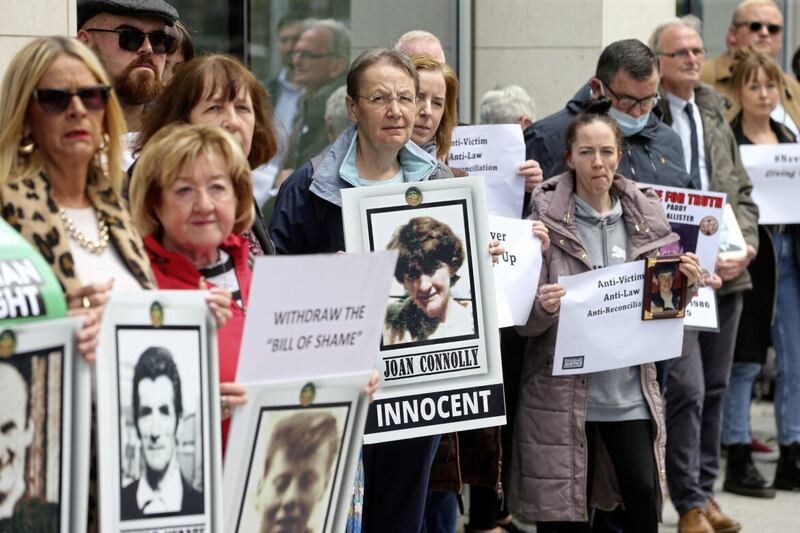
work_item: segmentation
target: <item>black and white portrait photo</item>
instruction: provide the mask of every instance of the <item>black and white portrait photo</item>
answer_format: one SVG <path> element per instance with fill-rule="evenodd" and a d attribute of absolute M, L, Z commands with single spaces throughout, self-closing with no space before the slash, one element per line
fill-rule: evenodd
<path fill-rule="evenodd" d="M 334 481 L 339 466 L 350 403 L 322 405 L 308 408 L 294 407 L 262 407 L 255 436 L 242 506 L 237 527 L 238 532 L 281 533 L 319 533 L 331 531 L 336 502 L 333 492 Z"/>
<path fill-rule="evenodd" d="M 409 210 L 376 210 L 368 214 L 376 250 L 398 250 L 398 259 L 393 286 L 387 310 L 382 343 L 382 347 L 402 347 L 477 337 L 473 271 L 471 260 L 465 210 L 462 202 L 451 202 L 441 205 Z"/>
<path fill-rule="evenodd" d="M 44 351 L 34 353 L 18 354 L 8 359 L 0 359 L 0 471 L 0 532 L 61 531 L 60 507 L 62 429 L 61 395 L 62 352 Z"/>
<path fill-rule="evenodd" d="M 147 331 L 119 328 L 118 333 L 120 425 L 120 463 L 122 471 L 120 501 L 120 516 L 122 521 L 168 516 L 184 516 L 204 514 L 203 437 L 200 374 L 200 331 L 192 328 L 162 328 Z"/>

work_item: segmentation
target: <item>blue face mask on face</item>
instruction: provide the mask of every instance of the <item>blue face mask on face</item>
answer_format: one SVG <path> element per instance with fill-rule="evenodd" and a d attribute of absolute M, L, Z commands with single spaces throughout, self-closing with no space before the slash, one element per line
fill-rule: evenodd
<path fill-rule="evenodd" d="M 612 105 L 607 113 L 615 119 L 623 136 L 629 137 L 638 133 L 645 127 L 649 119 L 650 112 L 644 114 L 637 119 L 634 117 L 617 109 Z M 602 82 L 600 86 L 601 95 L 606 97 Z"/>
<path fill-rule="evenodd" d="M 612 106 L 609 110 L 609 115 L 616 120 L 623 136 L 629 137 L 638 133 L 645 127 L 648 121 L 650 113 L 649 112 L 637 118 L 631 116 L 618 110 Z"/>

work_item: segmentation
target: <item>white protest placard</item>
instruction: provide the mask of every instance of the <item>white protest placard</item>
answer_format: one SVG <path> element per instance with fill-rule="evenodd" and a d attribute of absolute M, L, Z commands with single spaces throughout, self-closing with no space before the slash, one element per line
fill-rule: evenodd
<path fill-rule="evenodd" d="M 484 176 L 486 181 L 488 214 L 514 218 L 520 218 L 522 211 L 525 178 L 516 173 L 519 166 L 525 159 L 525 146 L 522 131 L 518 124 L 499 125 L 459 126 L 454 129 L 448 163 L 451 167 L 462 169 L 474 176 Z"/>
<path fill-rule="evenodd" d="M 718 331 L 718 312 L 716 302 L 715 292 L 713 288 L 706 286 L 698 289 L 698 291 L 687 304 L 685 310 L 686 315 L 684 320 L 684 324 L 687 329 L 692 329 L 714 331 Z"/>
<path fill-rule="evenodd" d="M 498 327 L 525 324 L 530 314 L 537 289 L 542 262 L 541 243 L 532 233 L 532 221 L 495 216 L 489 216 L 490 238 L 499 240 L 505 251 L 493 268 L 498 304 Z M 509 315 L 505 318 L 502 303 L 507 306 Z M 510 324 L 504 322 L 510 319 Z"/>
<path fill-rule="evenodd" d="M 368 412 L 364 441 L 368 444 L 505 424 L 505 409 L 492 261 L 489 251 L 490 231 L 486 213 L 485 182 L 481 177 L 469 177 L 346 189 L 342 191 L 342 214 L 347 252 L 398 250 L 399 255 L 388 300 L 384 298 L 385 320 L 383 337 L 370 348 L 378 363 L 382 384 Z"/>
<path fill-rule="evenodd" d="M 739 147 L 742 161 L 753 184 L 752 198 L 759 207 L 759 224 L 790 224 L 800 222 L 800 212 L 797 208 L 797 200 L 800 196 L 800 144 L 776 144 L 774 145 L 743 145 Z"/>
<path fill-rule="evenodd" d="M 248 312 L 237 371 L 237 383 L 268 382 L 331 376 L 361 372 L 375 368 L 374 350 L 380 341 L 390 284 L 393 277 L 397 255 L 394 250 L 382 253 L 259 257 L 255 262 Z"/>
<path fill-rule="evenodd" d="M 353 499 L 353 481 L 359 462 L 365 421 L 369 402 L 362 390 L 371 373 L 264 384 L 252 383 L 245 385 L 249 402 L 233 411 L 224 470 L 223 488 L 224 528 L 217 530 L 227 533 L 243 533 L 288 531 L 310 533 L 337 533 L 345 531 L 348 515 Z M 291 492 L 290 487 L 301 485 L 300 492 Z M 287 454 L 285 450 L 300 450 L 298 454 Z"/>
<path fill-rule="evenodd" d="M 662 249 L 663 253 L 681 254 L 687 252 L 694 252 L 698 257 L 701 267 L 709 273 L 713 273 L 720 244 L 726 200 L 726 193 L 650 185 L 660 197 L 673 231 L 680 236 L 680 240 L 669 250 Z M 709 288 L 698 291 L 686 308 L 685 327 L 705 331 L 718 331 L 718 317 L 714 290 Z"/>
<path fill-rule="evenodd" d="M 620 368 L 677 357 L 681 354 L 684 320 L 679 318 L 642 321 L 642 305 L 644 285 L 644 261 L 635 261 L 570 276 L 559 276 L 558 282 L 567 290 L 560 305 L 553 371 L 553 375 L 582 374 Z"/>

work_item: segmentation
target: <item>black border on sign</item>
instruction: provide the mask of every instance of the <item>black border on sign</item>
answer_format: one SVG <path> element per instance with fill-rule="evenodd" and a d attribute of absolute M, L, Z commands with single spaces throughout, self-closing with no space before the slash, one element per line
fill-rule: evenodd
<path fill-rule="evenodd" d="M 462 211 L 462 218 L 466 241 L 466 255 L 471 296 L 474 334 L 395 344 L 384 346 L 382 337 L 380 343 L 380 352 L 398 349 L 406 349 L 415 347 L 469 340 L 479 339 L 481 331 L 478 316 L 474 270 L 472 258 L 472 241 L 473 237 L 470 232 L 469 223 L 469 216 L 466 198 L 458 200 L 444 201 L 425 203 L 415 206 L 403 205 L 366 209 L 367 226 L 369 242 L 369 251 L 374 252 L 375 248 L 373 225 L 373 215 L 390 212 L 409 211 L 430 208 L 461 205 Z"/>
<path fill-rule="evenodd" d="M 188 326 L 175 325 L 155 327 L 151 325 L 138 324 L 134 325 L 124 325 L 120 324 L 115 326 L 116 369 L 115 367 L 117 385 L 116 390 L 118 420 L 117 430 L 118 440 L 118 465 L 120 472 L 120 483 L 122 478 L 122 428 L 123 422 L 119 384 L 120 374 L 120 350 L 119 333 L 123 330 L 139 330 L 163 332 L 173 330 L 185 331 L 192 330 L 197 333 L 199 350 L 197 354 L 197 362 L 201 381 L 198 386 L 200 396 L 198 413 L 200 418 L 201 432 L 202 438 L 200 443 L 203 462 L 207 462 L 205 443 L 207 437 L 205 412 L 206 408 L 204 399 L 205 393 L 202 381 L 203 338 L 200 326 Z M 197 516 L 196 514 L 166 513 L 152 514 L 145 518 L 141 518 L 122 520 L 122 486 L 119 486 L 119 526 L 127 522 L 146 520 L 177 516 Z M 209 481 L 204 474 L 203 481 L 204 515 L 208 516 L 209 510 L 205 508 L 205 500 L 209 490 Z M 197 527 L 197 525 L 183 524 L 164 526 L 165 529 L 174 528 Z M 124 532 L 147 531 L 155 528 L 124 529 Z"/>
<path fill-rule="evenodd" d="M 688 280 L 685 274 L 679 270 L 680 256 L 662 256 L 660 257 L 650 257 L 646 259 L 645 264 L 642 313 L 642 320 L 648 320 L 672 318 L 681 318 L 685 317 L 686 300 Z M 678 309 L 670 311 L 663 311 L 654 313 L 650 311 L 652 298 L 651 289 L 652 280 L 655 280 L 655 270 L 657 265 L 671 264 L 677 274 L 677 279 L 681 279 L 680 292 L 680 303 Z"/>
<path fill-rule="evenodd" d="M 300 412 L 306 409 L 347 407 L 344 420 L 335 467 L 331 475 L 331 488 L 328 498 L 322 532 L 326 528 L 335 511 L 332 507 L 335 490 L 335 481 L 341 466 L 343 453 L 345 446 L 345 438 L 348 433 L 348 427 L 354 402 L 333 402 L 321 404 L 312 404 L 306 407 L 299 404 L 272 406 L 261 406 L 258 412 L 258 420 L 252 441 L 242 497 L 240 503 L 234 532 L 239 532 L 245 505 L 248 500 L 248 487 L 257 445 L 259 438 L 262 420 L 265 411 L 296 411 Z M 349 481 L 343 480 L 344 484 Z"/>

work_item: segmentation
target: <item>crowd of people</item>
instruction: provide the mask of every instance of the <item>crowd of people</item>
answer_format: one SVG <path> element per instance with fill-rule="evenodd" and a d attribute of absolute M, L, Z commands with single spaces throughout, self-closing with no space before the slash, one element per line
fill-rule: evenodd
<path fill-rule="evenodd" d="M 517 85 L 498 86 L 480 99 L 480 121 L 486 124 L 518 124 L 524 133 L 526 156 L 516 170 L 524 179 L 523 213 L 542 245 L 543 263 L 534 303 L 526 325 L 500 331 L 508 422 L 505 426 L 363 446 L 348 528 L 352 532 L 455 532 L 463 485 L 470 484 L 466 532 L 520 531 L 514 519 L 536 523 L 539 533 L 602 531 L 656 533 L 667 496 L 680 514 L 679 533 L 736 533 L 742 525 L 719 507 L 714 496 L 722 446 L 728 454 L 723 490 L 752 497 L 773 498 L 776 490 L 800 490 L 800 225 L 762 226 L 739 145 L 795 143 L 800 123 L 800 84 L 777 66 L 785 20 L 773 0 L 745 0 L 736 8 L 727 35 L 727 53 L 707 62 L 699 19 L 689 16 L 662 21 L 647 44 L 630 38 L 610 43 L 563 110 L 538 120 L 532 98 Z M 343 253 L 342 191 L 349 188 L 458 178 L 466 173 L 448 166 L 460 82 L 435 34 L 411 30 L 387 48 L 368 49 L 351 61 L 350 32 L 342 22 L 289 13 L 276 24 L 281 70 L 272 80 L 258 80 L 237 58 L 219 54 L 195 55 L 192 32 L 166 0 L 77 0 L 77 38 L 47 37 L 32 40 L 15 55 L 0 85 L 0 213 L 42 255 L 61 283 L 70 314 L 83 317 L 77 348 L 89 362 L 105 355 L 97 341 L 104 308 L 111 292 L 163 289 L 203 290 L 218 327 L 224 454 L 231 413 L 248 399 L 235 378 L 256 255 Z M 679 240 L 650 184 L 726 193 L 747 245 L 742 259 L 717 259 L 714 273 L 703 272 L 695 253 L 682 253 L 677 268 L 686 278 L 689 299 L 702 285 L 715 288 L 720 331 L 685 330 L 679 358 L 584 375 L 552 376 L 560 303 L 566 292 L 558 278 L 663 254 Z M 454 273 L 464 259 L 463 244 L 446 224 L 419 216 L 397 231 L 389 244 L 401 255 L 394 275 L 409 295 L 389 308 L 385 344 L 446 336 L 468 310 L 449 295 Z M 774 481 L 764 479 L 753 461 L 749 411 L 754 383 L 772 346 L 776 355 L 775 411 L 779 459 Z M 171 477 L 166 463 L 126 489 L 130 505 L 161 490 Z M 25 492 L 0 485 L 0 530 Z M 681 304 L 670 291 L 676 270 L 656 274 L 668 281 L 655 305 L 669 310 Z M 90 489 L 90 530 L 96 528 L 96 487 Z M 141 388 L 134 388 L 135 420 L 140 417 Z M 422 250 L 415 235 L 422 231 L 434 243 Z M 376 372 L 364 388 L 371 395 L 379 385 Z M 485 256 L 504 253 L 494 240 Z"/>

